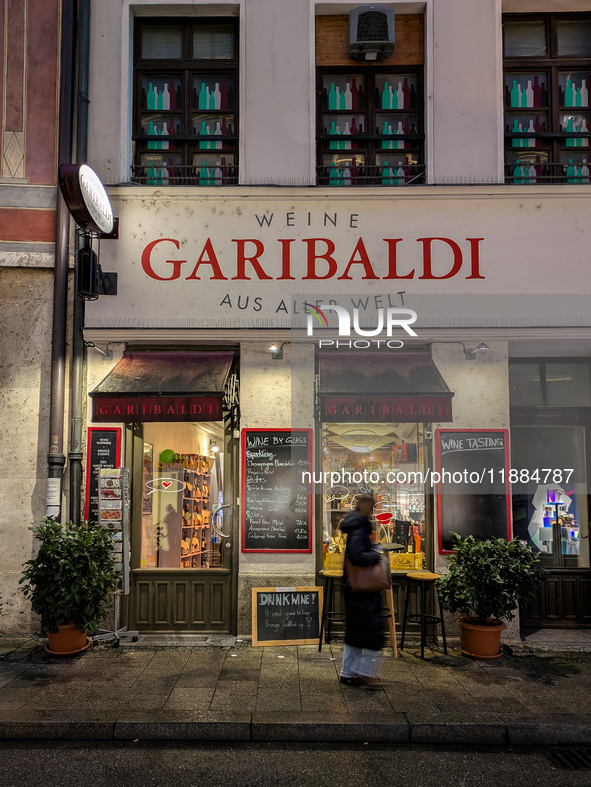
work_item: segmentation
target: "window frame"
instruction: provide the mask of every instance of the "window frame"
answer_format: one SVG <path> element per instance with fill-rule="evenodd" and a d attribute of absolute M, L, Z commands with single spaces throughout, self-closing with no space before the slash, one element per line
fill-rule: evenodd
<path fill-rule="evenodd" d="M 404 150 L 382 151 L 380 143 L 384 141 L 415 141 L 419 160 L 416 166 L 423 172 L 414 182 L 425 183 L 425 140 L 424 65 L 392 66 L 379 64 L 365 65 L 360 61 L 359 65 L 331 66 L 316 66 L 316 173 L 328 168 L 323 163 L 323 155 L 330 152 L 328 147 L 331 140 L 326 139 L 323 133 L 323 115 L 336 110 L 325 110 L 322 105 L 323 87 L 323 77 L 333 74 L 338 76 L 353 73 L 363 74 L 366 86 L 366 110 L 347 110 L 347 112 L 365 115 L 366 121 L 366 133 L 354 136 L 350 140 L 363 143 L 365 156 L 365 167 L 377 171 L 376 155 L 383 152 L 400 153 L 406 158 Z M 417 133 L 408 135 L 386 135 L 367 132 L 368 128 L 376 129 L 376 115 L 382 111 L 375 103 L 375 78 L 377 74 L 382 75 L 406 75 L 411 74 L 416 77 L 417 93 L 417 108 L 409 111 L 417 115 Z M 358 185 L 382 185 L 378 174 Z M 344 110 L 340 110 L 345 118 Z"/>
<path fill-rule="evenodd" d="M 167 73 L 179 77 L 183 86 L 183 107 L 175 114 L 181 114 L 183 128 L 192 128 L 192 115 L 196 112 L 191 103 L 193 77 L 196 73 L 229 77 L 234 80 L 234 108 L 230 111 L 234 117 L 233 134 L 223 138 L 232 145 L 224 152 L 232 156 L 234 165 L 229 165 L 235 174 L 225 179 L 234 183 L 238 183 L 240 113 L 239 86 L 239 21 L 235 16 L 209 17 L 135 17 L 133 30 L 132 117 L 132 180 L 136 180 L 136 170 L 144 170 L 140 159 L 146 151 L 141 148 L 146 136 L 141 133 L 141 115 L 147 111 L 141 107 L 142 77 Z M 232 59 L 192 59 L 193 36 L 192 29 L 197 24 L 204 26 L 214 26 L 219 25 L 232 26 L 234 33 L 234 51 Z M 181 26 L 182 44 L 182 57 L 178 59 L 141 59 L 141 32 L 143 26 Z M 191 159 L 198 150 L 194 144 L 204 139 L 199 135 L 182 133 L 174 136 L 174 142 L 179 144 L 184 171 L 198 170 L 198 166 Z M 183 181 L 180 185 L 195 185 L 200 182 L 197 172 L 193 176 L 178 178 Z"/>
<path fill-rule="evenodd" d="M 587 370 L 589 377 L 589 389 L 591 397 L 591 357 L 576 356 L 574 357 L 510 357 L 508 360 L 508 375 L 511 366 L 521 364 L 537 364 L 540 376 L 541 402 L 539 405 L 513 405 L 509 404 L 512 411 L 520 411 L 544 408 L 545 411 L 554 410 L 561 412 L 569 410 L 589 410 L 591 413 L 591 398 L 588 405 L 548 405 L 546 368 L 548 364 L 566 364 L 570 363 L 583 365 L 587 366 Z M 511 400 L 511 391 L 509 391 L 509 396 Z"/>
<path fill-rule="evenodd" d="M 511 147 L 511 140 L 515 138 L 512 132 L 507 130 L 506 114 L 517 108 L 507 107 L 505 103 L 505 77 L 509 74 L 528 70 L 545 71 L 548 75 L 548 101 L 547 114 L 550 127 L 534 138 L 541 138 L 548 150 L 548 164 L 556 168 L 562 165 L 560 154 L 566 147 L 561 141 L 574 135 L 560 131 L 560 114 L 565 110 L 559 106 L 559 89 L 558 72 L 566 70 L 591 72 L 591 57 L 558 55 L 558 21 L 591 21 L 591 12 L 579 12 L 577 13 L 515 13 L 503 14 L 502 21 L 503 26 L 502 45 L 503 69 L 503 121 L 504 137 L 503 154 L 506 171 L 516 165 L 508 162 L 507 153 L 524 149 Z M 506 22 L 529 22 L 545 22 L 547 54 L 543 56 L 505 56 L 505 44 L 504 27 Z M 591 147 L 589 147 L 588 165 L 591 170 Z M 591 123 L 588 132 L 585 136 L 591 140 Z M 591 113 L 591 102 L 586 109 Z M 506 178 L 506 182 L 512 182 L 512 177 Z M 520 134 L 519 139 L 529 138 Z M 565 181 L 566 177 L 556 179 Z M 572 179 L 568 182 L 579 182 Z M 591 84 L 588 88 L 591 94 Z"/>

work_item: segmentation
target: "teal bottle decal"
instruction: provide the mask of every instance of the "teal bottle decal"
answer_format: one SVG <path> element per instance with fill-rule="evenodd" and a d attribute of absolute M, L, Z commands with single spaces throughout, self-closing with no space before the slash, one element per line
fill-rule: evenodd
<path fill-rule="evenodd" d="M 520 161 L 521 160 L 517 159 L 516 166 L 513 173 L 514 179 L 514 184 L 520 184 L 524 181 L 522 180 L 523 172 L 522 168 L 520 165 Z"/>
<path fill-rule="evenodd" d="M 517 148 L 522 146 L 522 140 L 518 138 L 513 138 L 512 141 L 512 146 Z M 517 118 L 515 118 L 514 123 L 514 125 L 511 132 L 515 133 L 519 132 L 519 128 Z"/>
<path fill-rule="evenodd" d="M 332 81 L 328 97 L 328 106 L 329 110 L 337 110 L 337 97 L 335 89 L 335 85 Z"/>
<path fill-rule="evenodd" d="M 147 109 L 152 110 L 156 109 L 154 101 L 155 100 L 153 84 L 149 83 L 148 91 L 146 98 Z"/>
<path fill-rule="evenodd" d="M 155 130 L 153 121 L 150 121 L 149 124 L 148 135 L 152 136 L 156 136 L 157 134 L 156 130 Z M 155 142 L 148 142 L 148 146 L 147 144 L 148 149 L 156 149 L 157 147 L 157 143 Z"/>
<path fill-rule="evenodd" d="M 391 180 L 392 171 L 388 166 L 388 162 L 384 160 L 384 167 L 382 170 L 381 175 L 382 185 L 387 186 L 392 185 Z"/>
<path fill-rule="evenodd" d="M 574 165 L 573 167 L 572 160 L 573 159 L 569 159 L 569 163 L 567 167 L 567 182 L 573 183 L 576 182 L 575 173 L 576 175 L 576 169 Z"/>
<path fill-rule="evenodd" d="M 384 121 L 384 126 L 382 132 L 383 135 L 386 135 L 392 132 L 389 131 L 389 126 L 387 121 Z M 381 145 L 382 149 L 390 149 L 392 143 L 389 141 L 383 141 Z"/>
<path fill-rule="evenodd" d="M 209 185 L 209 172 L 206 165 L 206 161 L 202 161 L 202 166 L 199 172 L 199 185 Z"/>
<path fill-rule="evenodd" d="M 517 81 L 513 79 L 513 83 L 511 91 L 511 107 L 520 107 L 520 92 L 517 85 Z"/>
<path fill-rule="evenodd" d="M 329 174 L 329 185 L 334 186 L 338 185 L 338 172 L 336 168 L 335 162 L 333 160 Z"/>
<path fill-rule="evenodd" d="M 573 122 L 573 118 L 571 116 L 566 123 L 565 131 L 570 132 L 574 132 Z M 566 138 L 566 147 L 576 147 L 577 142 L 576 138 Z"/>
<path fill-rule="evenodd" d="M 383 91 L 382 92 L 382 109 L 392 109 L 391 101 L 391 97 L 389 89 L 388 82 L 385 82 Z"/>
<path fill-rule="evenodd" d="M 151 162 L 149 162 L 149 164 L 147 172 L 147 185 L 154 185 L 155 181 L 155 174 L 156 174 Z"/>
<path fill-rule="evenodd" d="M 575 106 L 577 107 L 581 107 L 582 105 L 581 100 L 582 102 L 581 96 L 581 92 L 580 88 L 576 88 L 575 93 Z"/>
<path fill-rule="evenodd" d="M 331 125 L 330 134 L 331 136 L 335 136 L 337 135 L 337 131 L 335 121 L 333 121 Z M 334 141 L 335 142 L 331 141 L 329 145 L 329 148 L 333 150 L 338 149 L 338 142 Z"/>
<path fill-rule="evenodd" d="M 574 94 L 571 79 L 567 78 L 564 96 L 565 96 L 565 107 L 574 107 Z"/>
<path fill-rule="evenodd" d="M 198 97 L 198 109 L 208 109 L 207 100 L 207 95 L 205 87 L 205 83 L 202 82 L 200 91 Z"/>
<path fill-rule="evenodd" d="M 208 132 L 208 130 L 204 121 L 202 121 L 199 133 L 200 136 L 206 136 Z M 200 141 L 199 144 L 199 149 L 208 149 L 209 145 L 209 143 L 208 142 Z"/>

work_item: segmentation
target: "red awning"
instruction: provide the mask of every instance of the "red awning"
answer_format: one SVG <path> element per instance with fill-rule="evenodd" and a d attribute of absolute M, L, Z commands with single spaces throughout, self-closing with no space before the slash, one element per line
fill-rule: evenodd
<path fill-rule="evenodd" d="M 429 353 L 425 351 L 409 352 L 356 352 L 326 351 L 319 355 L 319 392 L 321 399 L 321 421 L 366 422 L 397 421 L 402 422 L 452 422 L 451 400 L 454 394 L 450 390 Z"/>
<path fill-rule="evenodd" d="M 127 352 L 100 384 L 90 393 L 93 403 L 93 422 L 200 421 L 220 420 L 222 416 L 222 401 L 225 385 L 235 354 L 227 351 L 155 351 L 147 350 Z"/>

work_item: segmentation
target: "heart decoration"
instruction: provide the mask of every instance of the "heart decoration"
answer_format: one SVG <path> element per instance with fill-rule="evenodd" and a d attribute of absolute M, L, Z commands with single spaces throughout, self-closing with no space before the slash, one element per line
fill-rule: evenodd
<path fill-rule="evenodd" d="M 168 481 L 168 482 L 163 481 L 162 484 L 162 486 L 166 489 L 167 489 L 172 485 L 172 481 Z"/>

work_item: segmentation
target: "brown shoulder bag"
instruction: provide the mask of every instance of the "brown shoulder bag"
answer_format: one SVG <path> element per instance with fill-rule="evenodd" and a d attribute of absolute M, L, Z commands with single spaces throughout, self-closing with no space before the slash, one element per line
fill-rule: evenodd
<path fill-rule="evenodd" d="M 352 564 L 348 556 L 346 556 L 346 571 L 349 584 L 353 592 L 380 592 L 389 589 L 391 585 L 391 577 L 389 561 L 383 555 L 375 564 L 368 566 L 356 566 Z"/>

